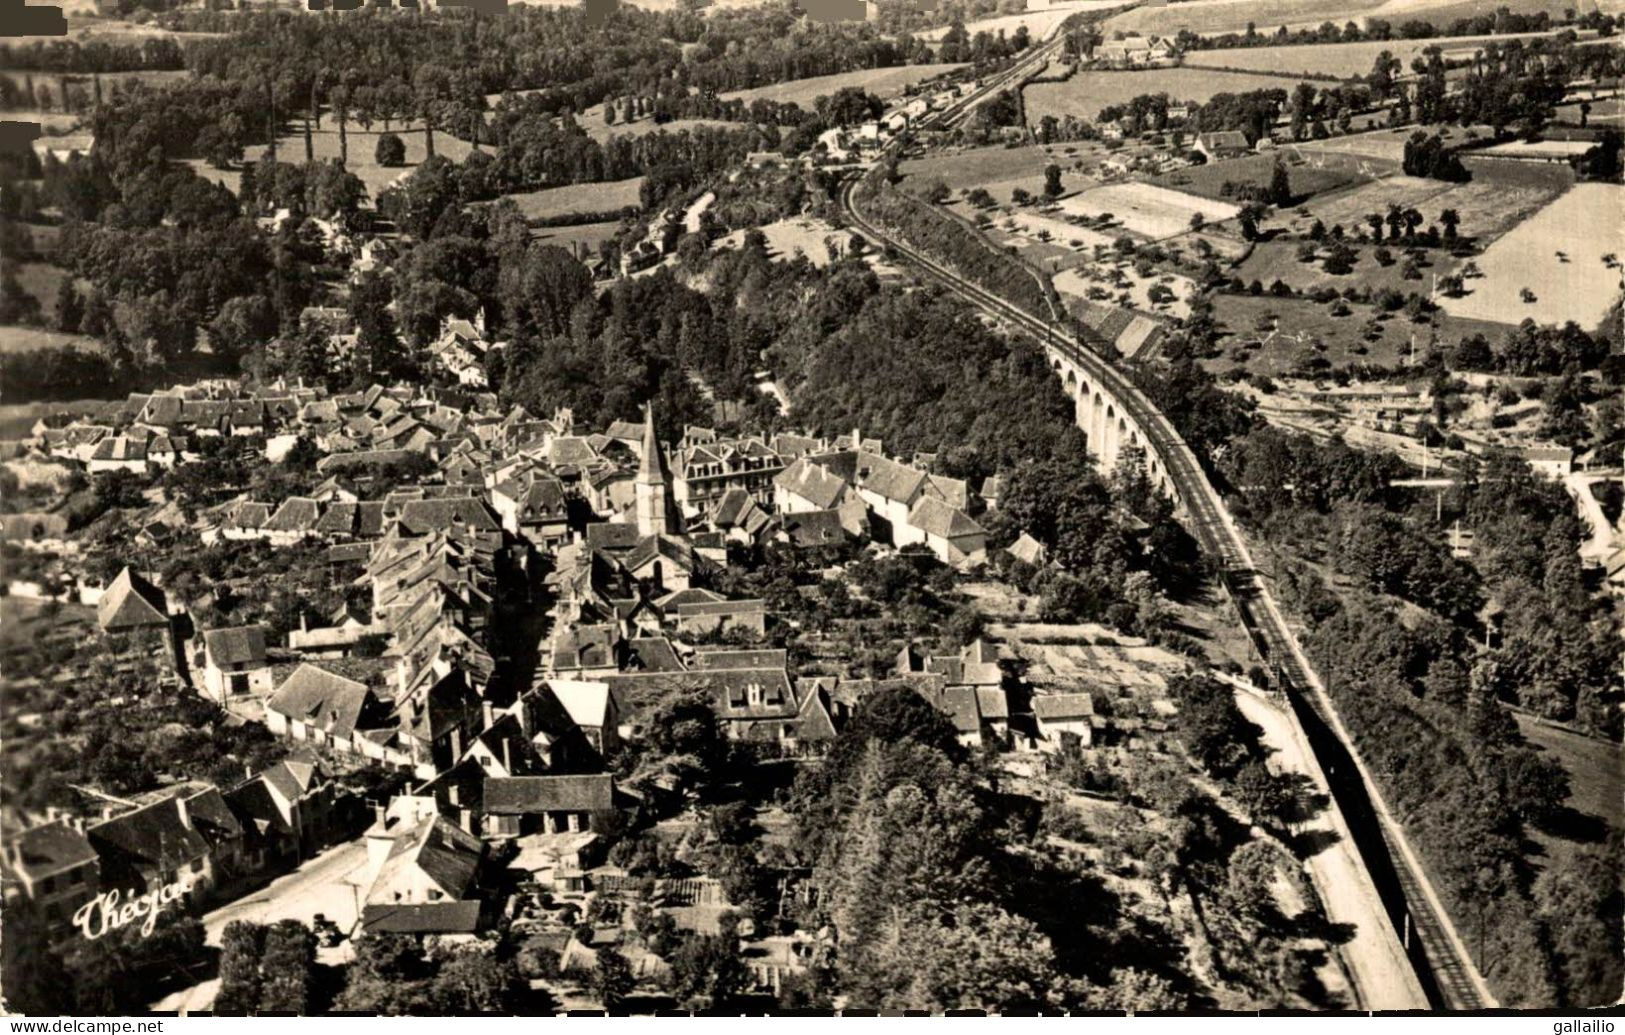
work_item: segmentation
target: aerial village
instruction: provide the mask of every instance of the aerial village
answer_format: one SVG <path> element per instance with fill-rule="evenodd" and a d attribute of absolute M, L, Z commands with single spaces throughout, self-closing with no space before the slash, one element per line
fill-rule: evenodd
<path fill-rule="evenodd" d="M 976 636 L 948 651 L 912 641 L 865 679 L 801 669 L 789 659 L 776 593 L 740 593 L 764 558 L 793 555 L 830 571 L 882 555 L 940 580 L 989 562 L 981 516 L 997 506 L 997 481 L 974 487 L 891 457 L 859 432 L 833 441 L 796 435 L 725 437 L 699 426 L 661 443 L 652 418 L 585 430 L 565 411 L 541 418 L 476 391 L 376 387 L 337 397 L 296 387 L 211 383 L 114 402 L 93 417 L 36 426 L 33 452 L 10 468 L 45 479 L 87 473 L 139 485 L 177 464 L 205 465 L 223 439 L 254 443 L 269 469 L 303 460 L 314 489 L 275 500 L 245 495 L 195 512 L 154 490 L 135 525 L 132 552 L 102 585 L 80 563 L 88 541 L 45 526 L 56 515 L 7 515 L 7 525 L 35 524 L 7 542 L 11 597 L 94 607 L 94 626 L 81 630 L 125 672 L 157 672 L 157 686 L 214 703 L 232 727 L 262 726 L 280 760 L 221 780 L 184 779 L 127 798 L 83 787 L 79 807 L 7 812 L 6 889 L 39 905 L 63 940 L 99 936 L 120 924 L 118 888 L 159 889 L 201 913 L 250 894 L 281 893 L 331 940 L 389 933 L 467 941 L 513 925 L 550 941 L 561 974 L 590 972 L 597 948 L 622 943 L 619 902 L 652 890 L 633 865 L 650 829 L 696 803 L 709 747 L 683 741 L 696 706 L 713 722 L 720 746 L 780 766 L 823 753 L 864 695 L 904 685 L 947 716 L 965 746 L 1031 754 L 1089 745 L 1100 723 L 1087 692 L 1021 693 L 1024 715 L 1011 709 L 1012 667 L 997 647 Z M 797 874 L 787 870 L 748 891 L 763 903 L 736 902 L 741 884 L 696 867 L 686 879 L 659 879 L 652 901 L 700 930 L 754 906 L 742 930 L 754 985 L 770 993 L 814 952 L 817 934 L 794 923 Z M 318 622 L 307 605 L 282 635 L 262 623 L 215 625 L 209 615 L 249 612 L 267 577 L 161 583 L 157 556 L 256 549 L 301 550 L 337 608 Z M 358 865 L 342 880 L 298 878 L 297 867 L 333 851 L 353 851 Z M 665 966 L 644 941 L 628 956 L 640 980 Z M 1041 565 L 1042 547 L 1023 536 L 1010 559 Z M 452 358 L 478 330 L 447 328 Z M 81 679 L 81 654 L 46 679 Z M 23 739 L 41 717 L 9 713 Z"/>

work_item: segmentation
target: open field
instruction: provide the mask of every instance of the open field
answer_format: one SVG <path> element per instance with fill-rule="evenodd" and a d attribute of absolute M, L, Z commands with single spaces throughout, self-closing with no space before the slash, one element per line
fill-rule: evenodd
<path fill-rule="evenodd" d="M 180 41 L 215 38 L 221 35 L 217 33 L 173 31 L 154 25 L 144 25 L 123 19 L 95 17 L 95 0 L 68 0 L 57 5 L 66 13 L 67 31 L 65 36 L 43 36 L 33 35 L 9 37 L 7 41 L 24 47 L 37 41 L 48 43 L 64 39 L 79 42 L 97 42 L 111 44 L 139 44 L 147 39 L 168 37 Z"/>
<path fill-rule="evenodd" d="M 985 31 L 996 36 L 1001 33 L 1012 37 L 1024 24 L 1033 39 L 1044 39 L 1057 30 L 1061 23 L 1074 13 L 1108 9 L 1125 5 L 1123 0 L 1074 0 L 1048 9 L 979 19 L 965 23 L 966 30 L 973 37 L 979 32 Z M 938 41 L 949 31 L 947 25 L 919 33 L 920 38 L 930 41 Z"/>
<path fill-rule="evenodd" d="M 36 349 L 69 347 L 76 346 L 89 351 L 99 351 L 101 346 L 97 339 L 83 335 L 64 333 L 34 327 L 0 326 L 0 354 L 26 351 Z M 49 300 L 41 304 L 49 309 Z"/>
<path fill-rule="evenodd" d="M 76 134 L 81 125 L 81 116 L 69 113 L 50 112 L 39 110 L 5 111 L 5 120 L 10 121 L 32 122 L 40 126 L 43 142 L 50 143 L 50 138 Z"/>
<path fill-rule="evenodd" d="M 1160 273 L 1141 278 L 1130 263 L 1124 262 L 1112 268 L 1101 269 L 1102 263 L 1090 268 L 1077 267 L 1060 272 L 1053 279 L 1056 291 L 1087 300 L 1090 286 L 1099 286 L 1106 289 L 1114 298 L 1124 291 L 1128 293 L 1131 307 L 1145 312 L 1180 318 L 1190 315 L 1190 300 L 1196 293 L 1196 284 L 1186 277 Z M 1152 287 L 1159 284 L 1173 292 L 1173 299 L 1159 304 L 1153 302 L 1149 294 Z M 1091 272 L 1108 277 L 1120 276 L 1128 283 L 1125 288 L 1091 277 Z"/>
<path fill-rule="evenodd" d="M 1302 298 L 1281 298 L 1223 293 L 1213 296 L 1213 318 L 1224 334 L 1219 343 L 1224 353 L 1202 364 L 1212 371 L 1220 372 L 1240 367 L 1255 373 L 1282 376 L 1318 355 L 1333 369 L 1354 365 L 1371 364 L 1394 367 L 1409 355 L 1413 332 L 1421 352 L 1429 336 L 1428 324 L 1414 324 L 1397 314 L 1382 322 L 1382 335 L 1371 342 L 1363 339 L 1363 329 L 1373 312 L 1372 307 L 1355 305 L 1348 316 L 1333 317 L 1329 306 Z M 1460 337 L 1481 334 L 1496 341 L 1507 329 L 1502 325 L 1436 313 L 1439 341 L 1455 343 Z M 1261 347 L 1246 350 L 1245 363 L 1237 360 L 1237 346 L 1262 341 Z"/>
<path fill-rule="evenodd" d="M 638 138 L 656 132 L 677 133 L 701 128 L 724 129 L 741 129 L 746 124 L 710 119 L 676 119 L 664 123 L 658 122 L 652 117 L 641 118 L 629 123 L 618 121 L 612 125 L 604 122 L 602 105 L 597 105 L 587 110 L 576 120 L 593 140 L 603 143 L 613 136 Z"/>
<path fill-rule="evenodd" d="M 1560 324 L 1571 319 L 1585 329 L 1596 329 L 1620 295 L 1620 272 L 1603 265 L 1604 254 L 1625 254 L 1625 225 L 1617 218 L 1625 201 L 1625 186 L 1597 183 L 1579 184 L 1498 239 L 1477 261 L 1484 277 L 1468 281 L 1469 294 L 1460 298 L 1441 298 L 1441 306 L 1452 315 L 1513 325 L 1529 317 L 1541 323 Z M 1537 298 L 1525 303 L 1519 295 L 1527 287 Z"/>
<path fill-rule="evenodd" d="M 1519 14 L 1532 15 L 1543 11 L 1555 19 L 1561 19 L 1570 8 L 1580 14 L 1595 10 L 1617 14 L 1623 9 L 1620 0 L 1580 0 L 1574 3 L 1567 0 L 1517 0 L 1509 4 L 1504 0 L 1387 0 L 1379 6 L 1366 12 L 1366 16 L 1392 20 L 1423 20 L 1442 26 L 1463 18 L 1493 15 L 1499 7 L 1506 6 Z"/>
<path fill-rule="evenodd" d="M 0 72 L 20 88 L 32 87 L 36 98 L 40 97 L 42 89 L 49 108 L 60 109 L 65 107 L 64 98 L 70 87 L 74 94 L 81 95 L 87 109 L 93 97 L 91 76 L 87 73 L 27 72 L 6 70 Z M 101 76 L 105 98 L 108 87 L 118 90 L 138 82 L 150 86 L 158 86 L 187 77 L 190 73 L 184 70 L 168 71 L 138 71 L 105 73 Z"/>
<path fill-rule="evenodd" d="M 49 313 L 60 288 L 60 283 L 67 277 L 67 271 L 58 266 L 48 263 L 24 262 L 16 264 L 14 268 L 19 283 L 25 291 L 38 300 L 45 311 Z"/>
<path fill-rule="evenodd" d="M 1328 227 L 1341 222 L 1350 234 L 1363 225 L 1364 217 L 1373 212 L 1386 213 L 1389 202 L 1418 209 L 1429 223 L 1434 223 L 1445 209 L 1454 209 L 1462 219 L 1457 232 L 1482 244 L 1491 242 L 1552 201 L 1560 192 L 1554 188 L 1477 181 L 1459 184 L 1401 176 L 1385 179 L 1329 198 L 1313 200 L 1293 210 L 1277 213 L 1267 226 L 1284 217 L 1291 232 L 1306 233 L 1316 218 Z"/>
<path fill-rule="evenodd" d="M 1294 84 L 1278 77 L 1204 69 L 1176 67 L 1126 71 L 1080 71 L 1064 82 L 1040 82 L 1029 85 L 1024 91 L 1027 121 L 1036 127 L 1045 115 L 1073 115 L 1094 119 L 1104 107 L 1125 103 L 1142 94 L 1167 93 L 1171 99 L 1205 104 L 1214 94 L 1276 88 L 1288 89 Z"/>
<path fill-rule="evenodd" d="M 402 139 L 406 148 L 406 164 L 402 167 L 381 167 L 373 161 L 377 141 L 384 131 L 375 123 L 372 131 L 363 131 L 353 123 L 347 127 L 348 149 L 347 168 L 362 180 L 371 198 L 375 201 L 380 191 L 427 158 L 425 135 L 421 127 L 406 129 L 392 124 L 392 131 Z M 321 129 L 312 131 L 312 153 L 317 161 L 340 158 L 340 136 L 335 120 L 324 116 Z M 472 151 L 470 144 L 444 132 L 435 132 L 435 145 L 437 154 L 459 163 Z M 297 129 L 278 137 L 278 155 L 284 161 L 304 162 L 303 130 Z M 235 191 L 240 183 L 240 169 L 218 170 L 201 161 L 189 162 L 200 175 L 220 183 Z M 244 149 L 244 161 L 257 161 L 265 149 L 262 144 Z"/>
<path fill-rule="evenodd" d="M 1164 5 L 1138 7 L 1106 20 L 1105 30 L 1173 35 L 1183 28 L 1199 34 L 1243 33 L 1250 21 L 1261 31 L 1272 31 L 1284 25 L 1290 28 L 1316 26 L 1328 20 L 1340 25 L 1351 19 L 1363 25 L 1368 18 L 1380 18 L 1396 24 L 1409 20 L 1421 20 L 1444 26 L 1460 18 L 1493 13 L 1498 6 L 1507 6 L 1518 13 L 1531 14 L 1544 10 L 1560 18 L 1567 7 L 1582 13 L 1596 8 L 1611 13 L 1621 9 L 1620 0 L 1488 0 L 1290 0 L 1192 0 Z"/>
<path fill-rule="evenodd" d="M 1442 276 L 1455 270 L 1459 264 L 1449 252 L 1442 249 L 1427 250 L 1427 265 L 1418 264 L 1422 279 L 1406 280 L 1403 276 L 1404 259 L 1400 244 L 1387 245 L 1396 260 L 1384 267 L 1372 256 L 1376 246 L 1350 245 L 1358 256 L 1350 274 L 1335 275 L 1324 272 L 1321 262 L 1305 263 L 1296 259 L 1299 242 L 1291 240 L 1259 242 L 1243 263 L 1230 272 L 1247 284 L 1256 279 L 1268 288 L 1277 278 L 1300 292 L 1327 285 L 1340 291 L 1352 287 L 1367 288 L 1375 292 L 1390 288 L 1404 294 L 1415 292 L 1428 294 L 1434 275 Z"/>
<path fill-rule="evenodd" d="M 1189 231 L 1192 214 L 1200 212 L 1208 223 L 1231 219 L 1240 211 L 1237 206 L 1144 183 L 1120 183 L 1094 188 L 1062 201 L 1059 207 L 1068 214 L 1094 217 L 1107 212 L 1130 231 L 1155 240 Z"/>
<path fill-rule="evenodd" d="M 1335 44 L 1316 44 L 1191 51 L 1184 56 L 1184 66 L 1249 70 L 1287 75 L 1314 74 L 1361 78 L 1370 73 L 1378 55 L 1386 50 L 1401 62 L 1403 69 L 1410 70 L 1411 61 L 1432 45 L 1440 47 L 1446 60 L 1465 58 L 1489 40 L 1504 45 L 1508 40 L 1540 37 L 1545 34 L 1531 33 L 1437 39 L 1370 41 Z"/>
<path fill-rule="evenodd" d="M 1406 207 L 1415 207 L 1430 219 L 1437 217 L 1438 212 L 1433 210 L 1431 199 L 1445 192 L 1452 185 L 1443 181 L 1397 175 L 1391 176 L 1304 203 L 1289 211 L 1274 214 L 1269 225 L 1275 225 L 1274 221 L 1285 219 L 1292 228 L 1306 228 L 1319 218 L 1328 228 L 1340 223 L 1350 235 L 1362 225 L 1368 213 L 1386 213 L 1390 204 Z"/>
<path fill-rule="evenodd" d="M 804 109 L 811 110 L 817 97 L 831 95 L 845 87 L 859 87 L 885 100 L 902 94 L 906 87 L 963 66 L 955 64 L 926 64 L 862 70 L 808 78 L 722 94 L 724 100 L 739 98 L 747 101 L 764 98 L 783 103 L 796 103 Z"/>
<path fill-rule="evenodd" d="M 1579 123 L 1582 117 L 1581 103 L 1589 103 L 1592 107 L 1586 119 L 1587 125 L 1609 125 L 1617 127 L 1625 120 L 1625 98 L 1618 96 L 1605 96 L 1595 90 L 1571 93 L 1568 101 L 1554 108 L 1554 121 Z"/>
<path fill-rule="evenodd" d="M 1277 158 L 1273 155 L 1261 154 L 1180 169 L 1151 178 L 1150 183 L 1211 199 L 1226 199 L 1224 189 L 1227 184 L 1254 184 L 1265 188 L 1269 184 Z M 1317 168 L 1310 164 L 1287 164 L 1288 180 L 1295 202 L 1304 200 L 1359 181 L 1358 173 L 1339 168 Z"/>
<path fill-rule="evenodd" d="M 1550 726 L 1522 714 L 1514 713 L 1519 729 L 1525 740 L 1549 755 L 1569 773 L 1572 795 L 1569 804 L 1579 812 L 1597 817 L 1615 828 L 1622 827 L 1621 802 L 1625 800 L 1625 754 L 1619 744 L 1587 737 Z"/>
<path fill-rule="evenodd" d="M 1203 362 L 1213 372 L 1241 367 L 1253 373 L 1282 376 L 1319 355 L 1334 368 L 1366 363 L 1393 366 L 1408 353 L 1411 331 L 1425 335 L 1425 328 L 1397 317 L 1384 322 L 1382 338 L 1367 342 L 1361 334 L 1370 310 L 1355 306 L 1347 317 L 1332 317 L 1327 306 L 1304 299 L 1224 294 L 1213 296 L 1213 317 L 1222 334 L 1219 343 L 1224 355 Z M 1236 350 L 1245 343 L 1263 342 L 1258 348 L 1248 349 L 1246 362 L 1237 362 Z"/>
<path fill-rule="evenodd" d="M 532 239 L 542 243 L 556 245 L 573 251 L 577 245 L 585 248 L 589 254 L 595 253 L 601 243 L 616 237 L 621 225 L 618 221 L 606 221 L 575 226 L 538 228 L 532 235 Z"/>
<path fill-rule="evenodd" d="M 821 220 L 809 218 L 795 218 L 776 221 L 759 227 L 766 238 L 769 256 L 775 260 L 790 261 L 799 253 L 804 255 L 816 266 L 822 268 L 835 261 L 828 244 L 833 240 L 838 244 L 851 235 Z M 745 231 L 739 230 L 718 239 L 713 245 L 713 249 L 733 249 L 742 246 Z"/>
<path fill-rule="evenodd" d="M 1104 25 L 1105 31 L 1135 31 L 1145 34 L 1173 34 L 1183 28 L 1199 34 L 1243 32 L 1250 21 L 1261 31 L 1273 30 L 1282 25 L 1316 24 L 1329 19 L 1339 24 L 1368 12 L 1380 4 L 1380 0 L 1189 0 L 1181 3 L 1139 7 L 1107 19 Z"/>
<path fill-rule="evenodd" d="M 639 190 L 644 178 L 636 177 L 625 180 L 576 184 L 510 195 L 526 219 L 537 219 L 574 213 L 608 212 L 640 204 Z"/>
<path fill-rule="evenodd" d="M 0 403 L 0 440 L 14 440 L 26 437 L 36 420 L 43 416 L 58 414 L 80 416 L 96 412 L 106 404 L 106 400 L 88 399 L 56 402 Z M 6 334 L 8 330 L 0 330 L 0 339 Z"/>
<path fill-rule="evenodd" d="M 1011 188 L 1021 186 L 1036 194 L 1043 187 L 1043 169 L 1053 161 L 1065 168 L 1069 163 L 1049 156 L 1042 148 L 1030 146 L 1007 147 L 997 146 L 954 151 L 935 152 L 929 157 L 904 161 L 898 166 L 906 189 L 919 193 L 939 178 L 953 191 L 969 190 L 978 187 L 986 187 L 999 201 L 1008 201 Z"/>
<path fill-rule="evenodd" d="M 1465 140 L 1488 136 L 1490 132 L 1489 127 L 1427 126 L 1408 125 L 1391 129 L 1383 128 L 1320 140 L 1310 140 L 1284 145 L 1284 149 L 1310 157 L 1318 154 L 1343 155 L 1385 163 L 1391 163 L 1396 173 L 1403 158 L 1403 150 L 1406 140 L 1416 132 L 1423 129 L 1441 134 L 1442 139 L 1453 146 L 1461 144 Z M 1374 163 L 1373 171 L 1384 171 Z"/>

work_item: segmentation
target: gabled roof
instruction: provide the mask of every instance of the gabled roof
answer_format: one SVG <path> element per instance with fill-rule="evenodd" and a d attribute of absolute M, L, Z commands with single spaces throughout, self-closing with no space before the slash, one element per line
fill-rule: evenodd
<path fill-rule="evenodd" d="M 1087 719 L 1093 715 L 1092 697 L 1087 693 L 1036 694 L 1031 700 L 1034 715 L 1039 719 L 1054 722 L 1083 719 Z"/>
<path fill-rule="evenodd" d="M 401 526 L 411 534 L 425 534 L 436 531 L 446 531 L 455 527 L 478 531 L 501 532 L 501 524 L 484 501 L 468 496 L 436 499 L 412 500 L 403 505 L 398 520 Z"/>
<path fill-rule="evenodd" d="M 635 575 L 642 569 L 658 560 L 663 560 L 683 571 L 692 573 L 704 567 L 703 561 L 686 542 L 673 536 L 665 535 L 652 535 L 641 539 L 621 561 L 627 571 Z"/>
<path fill-rule="evenodd" d="M 420 821 L 415 829 L 396 838 L 390 853 L 383 863 L 368 895 L 369 904 L 387 904 L 394 883 L 415 868 L 451 900 L 463 899 L 473 887 L 484 849 L 480 840 L 436 815 Z"/>
<path fill-rule="evenodd" d="M 92 460 L 122 462 L 145 461 L 147 456 L 146 440 L 121 435 L 101 439 L 96 447 L 92 456 Z"/>
<path fill-rule="evenodd" d="M 601 550 L 613 552 L 629 550 L 638 545 L 642 538 L 635 524 L 620 522 L 595 522 L 585 526 L 586 543 L 593 552 Z"/>
<path fill-rule="evenodd" d="M 309 532 L 314 531 L 321 513 L 319 504 L 313 499 L 295 496 L 286 498 L 263 527 L 268 532 Z"/>
<path fill-rule="evenodd" d="M 37 880 L 97 861 L 97 853 L 84 833 L 65 822 L 53 822 L 24 830 L 16 834 L 12 842 L 19 858 L 7 858 L 6 863 L 31 880 Z"/>
<path fill-rule="evenodd" d="M 691 670 L 708 672 L 747 669 L 785 668 L 787 664 L 787 651 L 783 649 L 737 650 L 727 649 L 703 649 L 695 652 L 690 661 Z"/>
<path fill-rule="evenodd" d="M 818 509 L 828 509 L 836 506 L 847 487 L 846 482 L 809 458 L 803 457 L 774 477 L 775 486 L 806 500 Z"/>
<path fill-rule="evenodd" d="M 209 658 L 217 666 L 244 664 L 263 664 L 266 658 L 265 628 L 256 624 L 245 626 L 204 631 L 205 649 Z"/>
<path fill-rule="evenodd" d="M 863 451 L 858 454 L 856 480 L 859 487 L 879 495 L 888 500 L 908 503 L 916 498 L 925 483 L 927 476 L 925 472 L 889 459 L 877 453 Z"/>
<path fill-rule="evenodd" d="M 348 738 L 353 732 L 372 693 L 365 685 L 335 674 L 310 663 L 302 663 L 278 688 L 266 704 L 266 709 L 322 729 L 334 737 Z"/>
<path fill-rule="evenodd" d="M 950 540 L 963 537 L 985 534 L 983 528 L 965 513 L 934 497 L 927 496 L 921 498 L 911 509 L 908 520 L 910 525 L 936 537 Z"/>
<path fill-rule="evenodd" d="M 614 809 L 613 779 L 608 773 L 587 775 L 550 775 L 487 779 L 484 792 L 484 804 L 487 814 L 508 815 L 602 811 Z"/>
<path fill-rule="evenodd" d="M 167 606 L 163 593 L 130 568 L 126 566 L 104 593 L 98 604 L 98 624 L 106 632 L 168 625 Z"/>
<path fill-rule="evenodd" d="M 369 904 L 364 907 L 362 915 L 362 929 L 369 934 L 390 933 L 413 934 L 472 934 L 480 928 L 482 903 L 479 899 L 413 904 Z"/>
<path fill-rule="evenodd" d="M 608 684 L 597 681 L 567 680 L 550 680 L 547 684 L 554 696 L 568 712 L 570 719 L 580 728 L 600 728 L 605 726 L 610 718 L 611 693 Z"/>

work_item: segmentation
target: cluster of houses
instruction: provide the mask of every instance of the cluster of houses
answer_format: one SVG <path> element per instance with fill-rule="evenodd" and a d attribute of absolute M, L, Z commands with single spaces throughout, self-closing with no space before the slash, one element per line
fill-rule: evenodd
<path fill-rule="evenodd" d="M 405 780 L 403 791 L 382 802 L 366 835 L 370 862 L 359 899 L 362 929 L 466 936 L 492 920 L 481 881 L 492 843 L 513 842 L 531 880 L 576 890 L 642 800 L 617 785 L 608 763 L 625 741 L 646 737 L 662 702 L 686 691 L 704 697 L 729 738 L 791 756 L 821 751 L 864 696 L 886 681 L 796 676 L 783 649 L 762 646 L 770 625 L 766 602 L 719 591 L 730 548 L 813 548 L 870 543 L 927 554 L 958 569 L 984 561 L 988 537 L 975 516 L 997 493 L 885 456 L 880 443 L 860 437 L 730 436 L 691 426 L 669 447 L 657 438 L 652 416 L 583 434 L 568 411 L 537 419 L 519 407 L 502 413 L 488 394 L 377 387 L 333 398 L 298 388 L 226 392 L 216 387 L 128 398 L 88 421 L 37 427 L 39 451 L 77 460 L 84 440 L 167 436 L 191 444 L 204 435 L 298 436 L 318 444 L 323 482 L 274 506 L 244 496 L 184 519 L 205 541 L 310 542 L 369 595 L 314 628 L 307 619 L 279 645 L 258 625 L 181 632 L 187 607 L 129 568 L 99 594 L 98 619 L 107 636 L 157 642 L 184 684 L 242 715 L 257 706 L 267 728 L 291 746 L 291 760 L 225 789 L 187 783 L 86 827 L 60 820 L 29 830 L 4 863 L 12 891 L 50 902 L 108 887 L 153 888 L 179 879 L 199 902 L 247 875 L 302 857 L 329 835 L 335 795 L 329 769 L 389 772 Z M 995 648 L 980 642 L 957 654 L 929 658 L 905 650 L 894 676 L 948 715 L 966 743 L 1011 744 L 1010 709 Z M 415 482 L 364 500 L 355 462 L 386 463 L 413 454 L 427 461 Z M 1046 703 L 1035 747 L 1058 747 L 1063 732 L 1088 736 L 1088 700 Z M 515 664 L 510 627 L 552 602 L 535 664 Z M 142 847 L 114 863 L 103 844 Z"/>
<path fill-rule="evenodd" d="M 1180 53 L 1174 41 L 1162 36 L 1125 35 L 1121 38 L 1104 41 L 1093 50 L 1089 58 L 1095 65 L 1110 68 L 1143 68 L 1166 67 L 1179 63 Z"/>

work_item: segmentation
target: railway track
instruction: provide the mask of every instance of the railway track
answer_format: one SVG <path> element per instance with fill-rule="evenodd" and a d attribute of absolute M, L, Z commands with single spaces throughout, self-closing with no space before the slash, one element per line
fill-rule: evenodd
<path fill-rule="evenodd" d="M 1327 774 L 1332 791 L 1349 824 L 1360 856 L 1432 1005 L 1446 1010 L 1477 1010 L 1499 1006 L 1477 969 L 1404 836 L 1354 749 L 1324 689 L 1259 576 L 1245 542 L 1223 502 L 1190 449 L 1166 417 L 1124 373 L 1051 320 L 1025 311 L 892 236 L 864 216 L 855 201 L 860 181 L 851 180 L 841 188 L 840 202 L 854 228 L 875 244 L 893 248 L 917 268 L 996 318 L 1034 335 L 1105 388 L 1145 434 L 1148 447 L 1157 453 L 1177 491 L 1191 530 L 1207 554 L 1218 561 L 1244 624 L 1274 671 Z M 1019 65 L 978 92 L 983 96 L 1022 73 Z M 934 118 L 945 122 L 975 103 L 975 94 L 961 102 L 966 108 L 945 110 Z"/>

